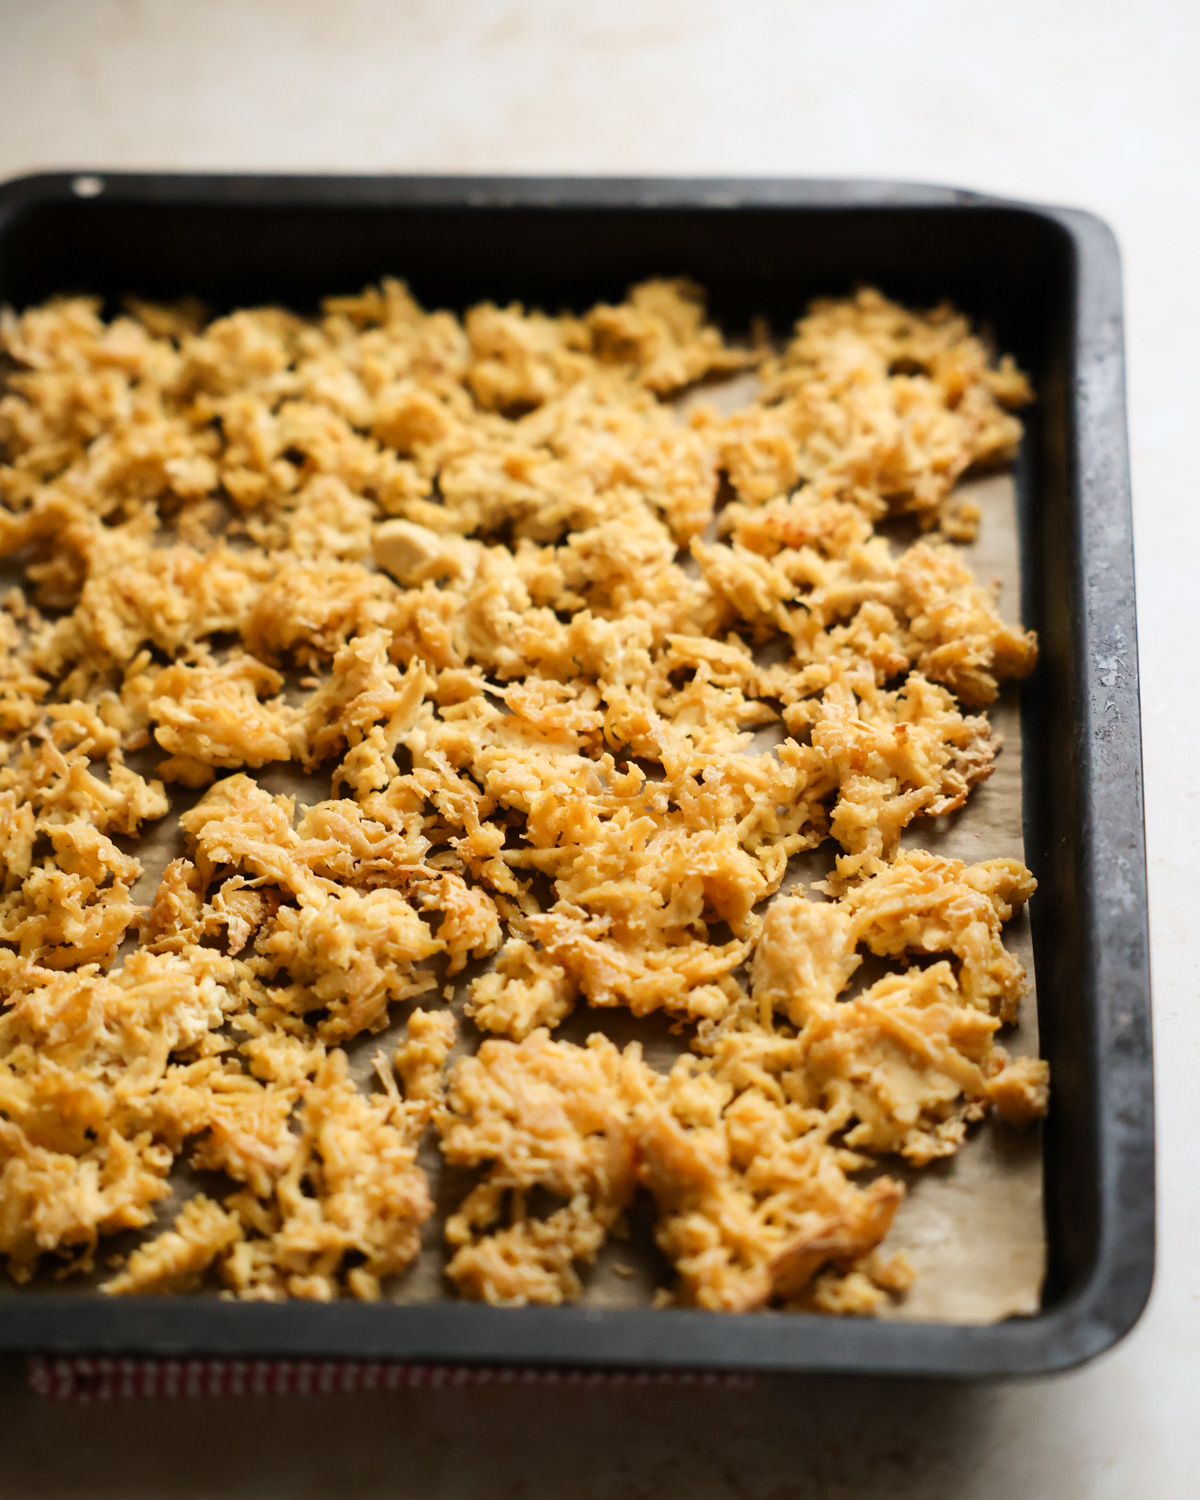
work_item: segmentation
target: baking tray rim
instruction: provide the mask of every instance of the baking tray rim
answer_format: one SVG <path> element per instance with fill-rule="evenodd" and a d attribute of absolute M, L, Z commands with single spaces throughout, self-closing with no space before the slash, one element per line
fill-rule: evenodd
<path fill-rule="evenodd" d="M 881 180 L 762 178 L 518 177 L 113 172 L 84 168 L 26 175 L 0 184 L 0 235 L 25 209 L 100 199 L 145 207 L 531 209 L 864 211 L 921 210 L 997 211 L 1041 220 L 1068 238 L 1072 262 L 1071 495 L 1082 576 L 1082 609 L 1074 639 L 1086 672 L 1080 712 L 1083 825 L 1078 832 L 1089 877 L 1082 898 L 1094 961 L 1085 980 L 1096 1030 L 1097 1163 L 1100 1192 L 1098 1244 L 1090 1269 L 1073 1291 L 1040 1313 L 983 1326 L 841 1319 L 769 1311 L 733 1318 L 700 1311 L 572 1307 L 501 1309 L 473 1304 L 245 1304 L 197 1295 L 121 1301 L 90 1293 L 0 1298 L 0 1348 L 100 1354 L 289 1355 L 473 1363 L 978 1376 L 1044 1373 L 1073 1367 L 1109 1348 L 1134 1326 L 1149 1299 L 1154 1269 L 1153 1091 L 1149 1028 L 1150 989 L 1130 487 L 1126 432 L 1120 259 L 1114 235 L 1100 218 L 1082 210 L 1038 205 L 956 188 Z"/>

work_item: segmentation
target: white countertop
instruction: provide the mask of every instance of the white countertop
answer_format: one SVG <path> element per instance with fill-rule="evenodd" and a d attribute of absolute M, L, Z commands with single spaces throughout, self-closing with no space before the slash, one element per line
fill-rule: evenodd
<path fill-rule="evenodd" d="M 263 0 L 0 0 L 0 178 L 48 167 L 850 175 L 935 182 L 1090 208 L 1114 225 L 1125 259 L 1156 1018 L 1161 1238 L 1157 1287 L 1144 1321 L 1116 1351 L 1076 1373 L 1046 1381 L 970 1387 L 792 1379 L 760 1383 L 755 1393 L 509 1390 L 75 1407 L 31 1398 L 10 1365 L 0 1395 L 6 1437 L 0 1479 L 4 1495 L 459 1497 L 791 1497 L 988 1500 L 1180 1500 L 1200 1494 L 1192 1432 L 1200 1389 L 1200 1097 L 1200 918 L 1200 706 L 1194 653 L 1200 634 L 1200 503 L 1189 433 L 1200 420 L 1200 277 L 1196 270 L 1200 207 L 1200 6 L 1182 0 L 714 0 Z"/>

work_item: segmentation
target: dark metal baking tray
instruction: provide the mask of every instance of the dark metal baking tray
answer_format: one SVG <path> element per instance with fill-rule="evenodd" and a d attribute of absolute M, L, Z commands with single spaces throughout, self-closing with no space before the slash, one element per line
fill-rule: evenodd
<path fill-rule="evenodd" d="M 1031 375 L 1040 400 L 1030 411 L 1018 471 L 1025 623 L 1040 632 L 1041 664 L 1022 692 L 1027 858 L 1041 884 L 1032 917 L 1042 1046 L 1055 1083 L 1044 1137 L 1048 1272 L 1041 1313 L 984 1327 L 852 1320 L 769 1312 L 734 1317 L 691 1311 L 371 1304 L 241 1304 L 207 1296 L 114 1300 L 93 1293 L 12 1295 L 0 1298 L 0 1347 L 102 1353 L 266 1354 L 449 1361 L 978 1376 L 1042 1372 L 1071 1366 L 1109 1347 L 1135 1323 L 1149 1295 L 1154 1260 L 1154 1175 L 1149 968 L 1131 521 L 1123 379 L 1122 307 L 1118 251 L 1108 227 L 1087 213 L 1008 202 L 959 191 L 882 182 L 261 177 L 87 174 L 38 175 L 0 186 L 0 301 L 21 306 L 64 290 L 170 297 L 192 292 L 218 307 L 265 300 L 309 308 L 323 294 L 398 273 L 427 306 L 516 298 L 554 310 L 618 296 L 639 277 L 686 272 L 708 288 L 715 318 L 735 332 L 759 312 L 786 328 L 812 295 L 841 293 L 864 281 L 918 305 L 948 298 L 986 325 Z"/>

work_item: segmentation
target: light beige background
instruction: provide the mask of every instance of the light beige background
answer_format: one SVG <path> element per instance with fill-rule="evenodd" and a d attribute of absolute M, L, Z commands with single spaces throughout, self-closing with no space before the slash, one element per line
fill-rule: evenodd
<path fill-rule="evenodd" d="M 0 1392 L 0 1496 L 120 1496 L 558 1497 L 954 1500 L 1185 1500 L 1200 1493 L 1193 1436 L 1200 1390 L 1200 1162 L 1197 1146 L 1200 773 L 1196 643 L 1200 638 L 1200 512 L 1192 431 L 1200 405 L 1197 251 L 1200 227 L 1200 5 L 1182 0 L 668 0 L 144 0 L 0 0 L 0 176 L 56 166 L 862 175 L 935 181 L 1092 208 L 1115 225 L 1126 261 L 1159 1087 L 1161 1249 L 1158 1285 L 1146 1320 L 1113 1355 L 1054 1381 L 971 1387 L 792 1380 L 762 1383 L 754 1394 L 513 1390 L 80 1408 L 51 1406 L 25 1394 L 13 1365 Z"/>

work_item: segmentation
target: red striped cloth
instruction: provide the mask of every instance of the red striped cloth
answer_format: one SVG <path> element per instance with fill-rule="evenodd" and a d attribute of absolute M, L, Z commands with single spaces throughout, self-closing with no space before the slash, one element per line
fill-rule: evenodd
<path fill-rule="evenodd" d="M 170 1359 L 29 1356 L 27 1369 L 29 1386 L 39 1394 L 53 1399 L 98 1400 L 144 1397 L 249 1396 L 305 1395 L 424 1388 L 531 1385 L 602 1387 L 673 1385 L 750 1389 L 754 1376 L 735 1372 L 556 1368 L 474 1365 L 407 1364 L 373 1361 Z"/>

